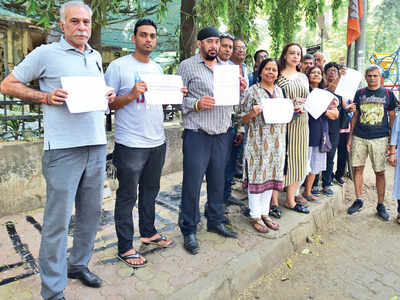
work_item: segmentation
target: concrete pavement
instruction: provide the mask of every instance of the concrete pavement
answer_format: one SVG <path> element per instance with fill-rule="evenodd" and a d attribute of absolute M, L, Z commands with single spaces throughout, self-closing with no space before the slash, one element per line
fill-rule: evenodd
<path fill-rule="evenodd" d="M 103 287 L 96 289 L 84 287 L 78 280 L 69 280 L 65 295 L 68 300 L 88 299 L 92 300 L 105 299 L 171 299 L 233 299 L 252 282 L 279 264 L 305 244 L 306 237 L 315 232 L 326 230 L 332 222 L 336 214 L 344 209 L 342 189 L 335 186 L 335 198 L 321 198 L 321 202 L 310 204 L 311 214 L 307 215 L 299 214 L 282 208 L 283 218 L 279 221 L 281 228 L 278 232 L 263 234 L 258 233 L 250 226 L 244 210 L 232 205 L 227 209 L 234 228 L 239 234 L 239 239 L 228 239 L 206 231 L 206 221 L 203 216 L 198 228 L 198 237 L 201 249 L 200 253 L 194 256 L 187 253 L 182 247 L 183 241 L 177 223 L 180 199 L 180 189 L 183 173 L 174 173 L 162 177 L 161 191 L 157 201 L 156 228 L 177 241 L 177 245 L 170 249 L 161 249 L 141 246 L 135 231 L 135 248 L 144 254 L 149 262 L 146 268 L 135 270 L 118 261 L 115 257 L 117 251 L 113 215 L 114 201 L 112 196 L 104 201 L 102 223 L 97 235 L 94 255 L 88 267 L 105 281 Z M 0 299 L 4 300 L 19 299 L 40 299 L 40 278 L 37 272 L 37 266 L 43 210 L 40 209 L 0 218 L 0 224 L 10 223 L 0 228 Z M 205 183 L 203 185 L 201 199 L 202 211 L 206 198 Z M 235 191 L 235 195 L 242 198 L 246 196 Z M 69 247 L 72 241 L 71 235 L 69 239 Z M 135 219 L 138 214 L 135 208 Z M 135 225 L 137 230 L 137 219 Z"/>

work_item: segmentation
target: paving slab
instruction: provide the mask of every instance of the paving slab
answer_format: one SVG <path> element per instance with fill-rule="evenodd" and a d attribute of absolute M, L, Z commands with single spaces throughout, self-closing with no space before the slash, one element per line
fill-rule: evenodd
<path fill-rule="evenodd" d="M 263 234 L 257 232 L 249 225 L 246 195 L 240 191 L 240 183 L 235 184 L 234 195 L 243 200 L 244 207 L 230 206 L 227 210 L 233 229 L 239 233 L 238 239 L 225 238 L 206 231 L 206 219 L 202 216 L 198 229 L 198 237 L 201 249 L 200 253 L 194 256 L 187 253 L 183 248 L 183 239 L 177 226 L 181 193 L 182 172 L 162 176 L 161 189 L 156 202 L 156 229 L 178 242 L 174 248 L 164 249 L 141 245 L 138 234 L 137 208 L 134 209 L 135 238 L 134 245 L 148 260 L 148 267 L 139 269 L 132 269 L 116 259 L 117 245 L 113 216 L 115 193 L 103 202 L 103 215 L 96 239 L 94 255 L 88 267 L 105 281 L 100 289 L 85 288 L 78 280 L 70 280 L 64 293 L 67 300 L 128 299 L 221 299 L 233 299 L 252 282 L 284 260 L 306 242 L 306 237 L 317 231 L 322 231 L 329 227 L 335 215 L 344 208 L 342 189 L 334 185 L 335 196 L 330 198 L 322 197 L 320 203 L 310 203 L 311 214 L 307 215 L 301 214 L 282 208 L 283 216 L 279 221 L 280 231 Z M 39 250 L 43 208 L 0 218 L 0 260 L 0 300 L 40 299 L 40 278 L 38 273 L 37 262 Z M 206 197 L 206 183 L 202 187 L 200 200 L 202 213 Z M 71 248 L 74 219 L 72 219 L 68 244 Z M 115 186 L 115 182 L 107 182 L 108 186 Z M 282 203 L 284 195 L 282 192 L 280 200 Z"/>

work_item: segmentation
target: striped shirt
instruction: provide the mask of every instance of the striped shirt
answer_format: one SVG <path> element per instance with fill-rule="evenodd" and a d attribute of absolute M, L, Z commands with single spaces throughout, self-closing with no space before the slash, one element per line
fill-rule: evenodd
<path fill-rule="evenodd" d="M 199 112 L 196 112 L 194 107 L 196 102 L 204 96 L 208 96 L 213 97 L 213 80 L 214 82 L 213 70 L 208 67 L 200 54 L 194 56 L 181 62 L 179 66 L 176 74 L 182 76 L 184 86 L 186 86 L 188 90 L 188 95 L 184 98 L 182 106 L 183 122 L 184 129 L 201 130 L 211 135 L 226 133 L 231 124 L 231 115 L 233 110 L 233 106 L 215 106 L 211 109 L 203 110 Z M 222 64 L 218 57 L 217 59 L 218 64 Z"/>

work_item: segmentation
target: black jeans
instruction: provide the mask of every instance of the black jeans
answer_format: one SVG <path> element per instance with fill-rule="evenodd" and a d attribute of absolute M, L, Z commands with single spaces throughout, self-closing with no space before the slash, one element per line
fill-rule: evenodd
<path fill-rule="evenodd" d="M 225 178 L 224 176 L 229 146 L 231 142 L 230 135 L 226 133 L 215 135 L 209 135 L 202 131 L 197 131 L 185 129 L 183 139 L 183 171 L 182 200 L 179 224 L 181 231 L 184 236 L 197 232 L 197 225 L 200 220 L 200 212 L 199 207 L 200 191 L 204 174 L 206 175 L 207 187 L 208 217 L 208 226 L 215 226 L 222 222 L 224 208 L 223 207 L 224 185 Z"/>
<path fill-rule="evenodd" d="M 326 170 L 322 172 L 322 187 L 324 188 L 329 187 L 332 182 L 333 178 L 333 174 L 334 158 L 338 147 L 339 139 L 339 133 L 331 133 L 330 131 L 329 136 L 332 147 L 331 151 L 327 152 L 326 165 Z M 319 174 L 315 176 L 315 180 L 314 181 L 313 186 L 318 186 L 319 178 Z"/>
<path fill-rule="evenodd" d="M 154 223 L 155 219 L 155 200 L 158 194 L 160 187 L 160 180 L 162 168 L 164 164 L 166 151 L 166 144 L 152 148 L 132 148 L 116 143 L 113 158 L 113 162 L 117 170 L 117 176 L 119 184 L 116 194 L 115 210 L 114 214 L 116 231 L 118 239 L 118 252 L 121 254 L 126 252 L 133 248 L 133 239 L 134 231 L 132 211 L 137 199 L 137 188 L 139 184 L 139 200 L 138 204 L 139 218 L 139 229 L 141 237 L 150 237 L 157 233 Z"/>
<path fill-rule="evenodd" d="M 337 152 L 337 166 L 336 170 L 335 175 L 336 178 L 340 178 L 344 176 L 346 171 L 346 165 L 348 161 L 347 140 L 348 142 L 349 133 L 340 133 L 339 142 Z"/>

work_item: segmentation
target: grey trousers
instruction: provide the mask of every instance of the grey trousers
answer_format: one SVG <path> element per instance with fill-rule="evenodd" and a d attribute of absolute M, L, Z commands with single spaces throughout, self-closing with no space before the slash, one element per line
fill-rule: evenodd
<path fill-rule="evenodd" d="M 41 296 L 46 299 L 57 299 L 62 296 L 67 282 L 67 271 L 75 271 L 86 268 L 91 257 L 95 238 L 100 218 L 103 195 L 106 155 L 106 145 L 97 145 L 63 149 L 46 150 L 43 156 L 42 163 L 43 174 L 45 178 L 47 198 L 43 220 L 42 236 L 39 255 L 39 266 L 42 283 Z M 75 207 L 76 221 L 74 229 L 73 246 L 67 262 L 67 241 L 68 229 L 74 203 Z"/>

